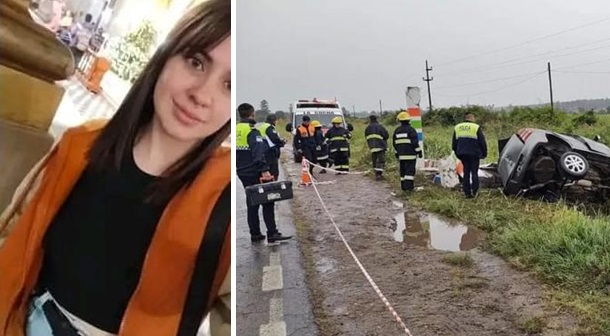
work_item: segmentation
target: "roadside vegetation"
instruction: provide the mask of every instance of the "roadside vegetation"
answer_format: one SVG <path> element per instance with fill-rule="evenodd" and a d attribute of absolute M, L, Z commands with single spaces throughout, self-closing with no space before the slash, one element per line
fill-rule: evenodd
<path fill-rule="evenodd" d="M 483 248 L 502 257 L 521 270 L 532 272 L 546 285 L 549 303 L 559 308 L 567 308 L 579 319 L 580 325 L 577 335 L 610 335 L 610 217 L 607 210 L 610 205 L 603 205 L 596 210 L 582 211 L 585 207 L 561 202 L 553 204 L 504 196 L 499 190 L 483 190 L 475 200 L 464 199 L 458 190 L 445 189 L 431 183 L 430 179 L 420 174 L 416 180 L 416 185 L 425 188 L 407 197 L 410 203 L 427 211 L 443 215 L 480 228 L 487 233 Z M 451 155 L 451 138 L 453 125 L 461 121 L 466 111 L 475 113 L 486 134 L 489 151 L 487 162 L 497 162 L 498 156 L 497 141 L 512 134 L 523 127 L 542 128 L 589 137 L 600 135 L 604 144 L 610 144 L 610 115 L 591 113 L 569 114 L 556 111 L 552 114 L 549 108 L 517 108 L 501 113 L 493 112 L 481 107 L 473 107 L 440 109 L 423 115 L 424 133 L 424 151 L 427 159 L 438 159 Z M 365 119 L 351 119 L 354 128 L 351 144 L 351 166 L 360 170 L 370 169 L 370 155 L 364 139 Z M 385 176 L 389 184 L 400 194 L 397 162 L 394 156 L 388 152 Z M 389 113 L 381 119 L 391 134 L 397 125 L 394 113 Z M 466 266 L 469 257 L 460 255 L 447 258 L 446 262 Z M 543 321 L 533 321 L 524 326 L 524 331 L 536 332 Z M 279 123 L 278 129 L 283 132 L 283 124 Z"/>

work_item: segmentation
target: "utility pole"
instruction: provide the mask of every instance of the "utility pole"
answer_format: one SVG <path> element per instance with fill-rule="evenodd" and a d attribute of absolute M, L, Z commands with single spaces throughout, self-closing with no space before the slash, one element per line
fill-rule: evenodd
<path fill-rule="evenodd" d="M 379 102 L 380 114 L 379 114 L 381 117 L 382 113 L 382 101 L 380 98 Z"/>
<path fill-rule="evenodd" d="M 355 110 L 355 105 L 352 106 L 353 110 L 353 116 L 355 119 L 356 115 Z"/>
<path fill-rule="evenodd" d="M 434 77 L 430 78 L 429 73 L 429 72 L 433 70 L 431 66 L 430 68 L 428 65 L 428 61 L 426 59 L 426 77 L 421 79 L 427 82 L 428 93 L 429 103 L 429 112 L 432 111 L 432 102 L 431 98 L 430 81 L 432 81 Z"/>
<path fill-rule="evenodd" d="M 552 84 L 551 69 L 551 65 L 549 61 L 547 64 L 549 83 L 550 94 L 550 98 L 551 110 L 552 114 L 554 114 L 554 110 L 553 93 Z"/>

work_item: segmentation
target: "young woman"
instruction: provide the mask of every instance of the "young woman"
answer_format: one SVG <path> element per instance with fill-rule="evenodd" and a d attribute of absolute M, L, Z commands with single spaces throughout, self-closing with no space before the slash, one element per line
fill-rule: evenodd
<path fill-rule="evenodd" d="M 86 335 L 91 336 L 126 335 L 195 335 L 203 318 L 219 302 L 229 277 L 230 253 L 230 148 L 224 144 L 230 133 L 231 54 L 230 45 L 230 0 L 209 0 L 191 10 L 184 16 L 149 62 L 112 119 L 105 124 L 94 122 L 66 131 L 56 146 L 23 181 L 12 203 L 0 219 L 0 230 L 5 223 L 12 229 L 0 250 L 0 335 Z"/>

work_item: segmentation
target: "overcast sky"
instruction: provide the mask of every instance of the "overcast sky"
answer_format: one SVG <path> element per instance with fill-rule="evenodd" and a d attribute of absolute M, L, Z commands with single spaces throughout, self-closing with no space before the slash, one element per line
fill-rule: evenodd
<path fill-rule="evenodd" d="M 258 108 L 261 99 L 268 100 L 271 110 L 287 110 L 291 101 L 316 97 L 320 99 L 335 98 L 351 111 L 378 110 L 381 98 L 384 111 L 406 106 L 404 90 L 408 86 L 419 86 L 421 90 L 421 107 L 428 108 L 427 90 L 422 78 L 425 74 L 425 59 L 433 66 L 432 97 L 433 105 L 439 107 L 468 104 L 482 104 L 499 106 L 544 103 L 549 101 L 547 61 L 558 71 L 552 74 L 555 101 L 610 97 L 610 0 L 383 0 L 373 1 L 351 0 L 237 0 L 237 103 L 250 102 Z"/>

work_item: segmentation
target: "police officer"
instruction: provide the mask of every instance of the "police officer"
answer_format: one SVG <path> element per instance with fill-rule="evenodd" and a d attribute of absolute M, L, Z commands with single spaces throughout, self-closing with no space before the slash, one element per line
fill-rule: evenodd
<path fill-rule="evenodd" d="M 372 156 L 372 166 L 375 170 L 376 180 L 382 180 L 385 163 L 387 147 L 387 141 L 389 137 L 389 134 L 385 127 L 380 124 L 377 119 L 377 116 L 371 115 L 369 118 L 370 122 L 365 131 L 365 137 Z"/>
<path fill-rule="evenodd" d="M 238 106 L 238 112 L 241 120 L 236 126 L 236 166 L 237 174 L 242 183 L 244 188 L 253 185 L 261 183 L 261 181 L 271 181 L 274 177 L 270 174 L 268 164 L 265 159 L 266 153 L 266 146 L 264 140 L 259 132 L 254 126 L 254 109 L 252 105 L 244 103 Z M 290 239 L 290 236 L 284 236 L 277 230 L 277 226 L 275 220 L 274 203 L 263 204 L 263 216 L 267 230 L 267 239 L 269 243 Z M 252 205 L 247 201 L 247 218 L 252 242 L 258 242 L 265 239 L 260 230 L 259 205 Z"/>
<path fill-rule="evenodd" d="M 331 120 L 332 126 L 326 133 L 325 138 L 329 146 L 329 158 L 334 164 L 336 168 L 339 172 L 336 174 L 342 174 L 340 173 L 349 171 L 350 146 L 348 141 L 352 136 L 348 130 L 342 127 L 343 120 L 342 117 L 336 117 Z"/>
<path fill-rule="evenodd" d="M 478 194 L 479 184 L 478 172 L 480 160 L 487 156 L 487 147 L 484 135 L 479 125 L 475 123 L 475 116 L 469 112 L 465 117 L 465 121 L 455 126 L 452 142 L 452 148 L 458 158 L 462 161 L 463 167 L 463 190 L 466 198 L 473 198 Z"/>
<path fill-rule="evenodd" d="M 326 173 L 326 169 L 323 169 L 328 166 L 329 162 L 328 161 L 329 157 L 328 152 L 328 146 L 326 143 L 322 129 L 322 125 L 319 121 L 315 120 L 310 123 L 315 129 L 314 137 L 316 144 L 316 149 L 315 153 L 317 164 L 324 168 L 320 171 L 321 175 Z"/>
<path fill-rule="evenodd" d="M 260 125 L 258 129 L 266 144 L 267 145 L 266 160 L 269 165 L 269 170 L 270 174 L 274 177 L 274 180 L 278 180 L 279 174 L 279 160 L 281 152 L 280 148 L 284 146 L 285 140 L 281 139 L 277 133 L 275 128 L 276 118 L 275 114 L 271 114 L 267 116 L 266 121 Z"/>
<path fill-rule="evenodd" d="M 302 124 L 297 128 L 295 136 L 293 146 L 297 149 L 298 153 L 302 154 L 304 158 L 313 163 L 316 163 L 315 151 L 316 145 L 314 137 L 315 129 L 310 123 L 311 120 L 309 116 L 304 115 L 302 119 Z M 309 170 L 310 174 L 314 173 L 313 172 L 313 165 L 310 165 Z"/>
<path fill-rule="evenodd" d="M 410 191 L 414 190 L 414 180 L 416 169 L 416 161 L 417 157 L 422 157 L 422 152 L 419 144 L 417 131 L 410 125 L 410 117 L 408 112 L 400 112 L 397 117 L 397 118 L 401 125 L 394 131 L 393 138 L 393 147 L 395 151 L 395 155 L 399 162 L 399 168 L 401 184 L 401 189 L 404 191 Z"/>

